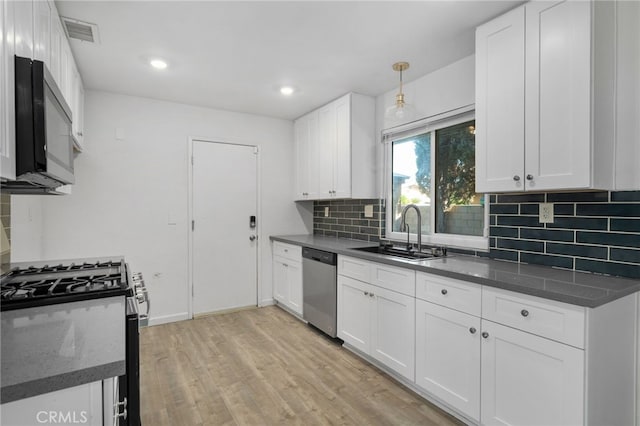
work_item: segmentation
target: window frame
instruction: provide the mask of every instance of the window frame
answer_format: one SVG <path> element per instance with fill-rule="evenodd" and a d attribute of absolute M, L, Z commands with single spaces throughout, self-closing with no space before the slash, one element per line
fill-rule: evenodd
<path fill-rule="evenodd" d="M 386 218 L 385 224 L 386 230 L 386 239 L 402 242 L 406 242 L 408 233 L 393 231 L 393 196 L 392 192 L 393 154 L 393 142 L 427 133 L 430 133 L 431 147 L 431 172 L 435 171 L 436 163 L 436 131 L 448 127 L 468 121 L 475 120 L 475 110 L 442 119 L 416 125 L 405 129 L 401 132 L 385 135 L 384 176 L 384 194 Z M 430 220 L 431 234 L 422 234 L 422 243 L 427 245 L 444 246 L 482 251 L 489 251 L 489 197 L 485 194 L 484 206 L 485 206 L 483 236 L 473 236 L 457 234 L 447 234 L 435 232 L 436 226 L 436 208 L 435 191 L 432 185 L 429 196 L 432 201 L 429 218 L 421 218 Z M 417 242 L 417 233 L 409 233 L 409 240 L 413 243 Z"/>

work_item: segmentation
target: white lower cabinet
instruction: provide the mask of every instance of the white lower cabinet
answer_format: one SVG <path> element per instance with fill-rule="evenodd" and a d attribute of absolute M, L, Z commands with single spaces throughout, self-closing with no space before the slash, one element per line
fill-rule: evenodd
<path fill-rule="evenodd" d="M 338 309 L 337 322 L 337 336 L 345 342 L 363 353 L 369 353 L 371 345 L 371 301 L 369 295 L 369 291 L 372 286 L 363 282 L 339 275 L 337 281 L 338 288 L 337 305 Z"/>
<path fill-rule="evenodd" d="M 303 315 L 302 286 L 302 272 L 301 263 L 284 258 L 275 256 L 273 260 L 273 269 L 274 297 L 277 301 L 301 316 Z"/>
<path fill-rule="evenodd" d="M 338 274 L 338 316 L 337 321 L 338 331 L 337 335 L 348 345 L 365 354 L 370 356 L 413 382 L 415 374 L 415 299 L 410 296 L 344 276 Z"/>
<path fill-rule="evenodd" d="M 580 425 L 584 424 L 584 350 L 580 349 L 482 319 L 482 388 L 482 425 L 534 425 L 559 426 Z"/>
<path fill-rule="evenodd" d="M 103 426 L 103 381 L 97 381 L 81 385 L 2 404 L 1 409 L 0 424 L 15 426 L 31 426 L 41 424 L 52 424 L 65 425 L 80 424 L 94 426 Z M 105 425 L 112 426 L 105 421 Z"/>
<path fill-rule="evenodd" d="M 638 294 L 631 294 L 595 308 L 588 308 L 455 279 L 345 256 L 338 256 L 338 336 L 350 347 L 410 381 L 409 386 L 470 424 L 495 425 L 567 426 L 578 425 L 634 425 L 637 405 L 636 394 Z"/>
<path fill-rule="evenodd" d="M 478 317 L 418 299 L 416 303 L 416 384 L 420 387 L 475 421 L 480 421 L 480 349 L 481 321 Z"/>
<path fill-rule="evenodd" d="M 274 241 L 272 246 L 273 252 L 273 287 L 274 299 L 279 303 L 300 316 L 303 316 L 303 294 L 302 271 L 302 250 L 300 246 L 288 244 L 278 241 Z"/>

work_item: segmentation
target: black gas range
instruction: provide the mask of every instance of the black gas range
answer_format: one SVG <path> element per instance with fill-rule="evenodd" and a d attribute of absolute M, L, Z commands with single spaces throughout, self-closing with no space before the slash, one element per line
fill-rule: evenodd
<path fill-rule="evenodd" d="M 133 289 L 129 284 L 127 265 L 122 258 L 102 260 L 86 260 L 79 262 L 33 262 L 15 265 L 10 271 L 2 275 L 1 279 L 0 302 L 0 310 L 4 311 L 107 297 L 123 295 L 134 296 Z"/>
<path fill-rule="evenodd" d="M 99 335 L 113 329 L 115 322 L 125 326 L 121 332 L 124 339 L 124 371 L 120 370 L 119 374 L 125 373 L 114 380 L 113 400 L 107 400 L 113 407 L 112 419 L 120 426 L 140 426 L 139 365 L 139 326 L 147 323 L 150 305 L 147 291 L 141 273 L 131 274 L 123 257 L 114 257 L 56 261 L 15 263 L 11 265 L 11 269 L 0 277 L 0 306 L 3 328 L 3 340 L 10 341 L 16 330 L 24 331 L 23 323 L 34 322 L 33 328 L 47 328 L 49 320 L 40 318 L 37 324 L 34 315 L 44 314 L 44 318 L 51 318 L 52 327 L 63 327 L 64 332 L 58 334 L 80 338 L 81 331 Z M 65 371 L 52 378 L 47 377 L 31 380 L 26 384 L 41 383 L 40 389 L 28 389 L 35 395 L 41 392 L 58 390 L 56 377 L 73 375 L 74 371 Z M 2 372 L 23 368 L 19 354 L 11 354 L 11 345 L 4 345 L 8 356 L 2 356 Z M 79 364 L 91 365 L 95 360 L 88 356 L 86 344 L 70 345 Z M 120 296 L 120 314 L 115 317 L 105 317 L 107 309 L 101 303 L 111 303 Z M 3 402 L 14 400 L 13 389 L 23 390 L 18 386 L 6 386 L 3 380 L 2 396 Z M 139 314 L 139 304 L 146 304 L 146 314 Z M 96 350 L 102 350 L 98 341 Z M 85 368 L 83 375 L 90 369 Z M 11 325 L 20 323 L 20 327 Z M 6 363 L 15 362 L 15 366 Z M 73 321 L 81 321 L 77 325 Z"/>

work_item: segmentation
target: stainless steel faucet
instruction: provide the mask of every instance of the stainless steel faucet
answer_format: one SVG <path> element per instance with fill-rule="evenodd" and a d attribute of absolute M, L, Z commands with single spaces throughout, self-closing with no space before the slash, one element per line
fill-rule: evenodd
<path fill-rule="evenodd" d="M 409 227 L 406 223 L 405 217 L 407 212 L 409 208 L 413 208 L 416 212 L 417 216 L 417 246 L 418 252 L 421 252 L 422 247 L 421 240 L 421 232 L 422 228 L 421 223 L 421 213 L 417 205 L 413 204 L 409 204 L 404 207 L 401 214 L 401 221 L 400 226 L 402 231 L 406 230 L 407 234 L 407 240 L 409 245 L 409 231 L 410 233 Z"/>

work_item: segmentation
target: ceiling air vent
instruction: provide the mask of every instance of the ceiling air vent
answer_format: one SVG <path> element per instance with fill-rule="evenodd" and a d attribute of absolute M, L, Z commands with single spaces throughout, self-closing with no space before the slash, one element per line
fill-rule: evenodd
<path fill-rule="evenodd" d="M 96 24 L 93 24 L 66 17 L 61 17 L 67 35 L 69 39 L 75 39 L 92 43 L 99 43 L 98 28 Z"/>

